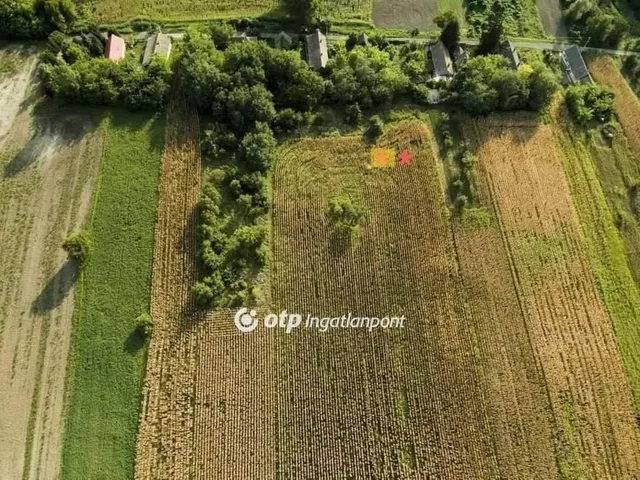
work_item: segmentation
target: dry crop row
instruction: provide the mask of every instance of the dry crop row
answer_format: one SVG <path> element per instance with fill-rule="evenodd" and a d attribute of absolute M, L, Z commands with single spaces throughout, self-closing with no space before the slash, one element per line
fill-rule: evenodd
<path fill-rule="evenodd" d="M 143 394 L 143 403 L 137 449 L 136 479 L 159 478 L 190 478 L 193 455 L 191 444 L 193 421 L 193 404 L 187 391 L 192 387 L 196 362 L 192 324 L 198 320 L 191 289 L 196 277 L 196 248 L 197 204 L 200 194 L 202 173 L 199 146 L 199 118 L 181 95 L 172 99 L 168 110 L 166 139 L 167 143 L 162 166 L 153 266 L 151 315 L 154 321 L 154 329 L 148 355 L 146 376 Z"/>
<path fill-rule="evenodd" d="M 516 287 L 536 356 L 540 362 L 553 412 L 561 473 L 598 478 L 631 478 L 640 467 L 636 454 L 638 445 L 631 394 L 608 314 L 601 301 L 582 240 L 580 228 L 560 161 L 555 153 L 553 136 L 550 127 L 534 125 L 513 127 L 503 118 L 476 121 L 470 134 L 480 162 L 482 177 L 486 183 L 512 265 Z"/>
<path fill-rule="evenodd" d="M 279 356 L 278 417 L 279 473 L 284 476 L 299 475 L 305 478 L 335 478 L 345 476 L 369 478 L 419 477 L 462 478 L 497 476 L 499 469 L 485 418 L 486 412 L 478 378 L 446 208 L 439 185 L 429 132 L 421 122 L 410 122 L 393 129 L 379 142 L 382 147 L 408 148 L 415 154 L 414 165 L 385 169 L 368 169 L 369 149 L 358 137 L 303 140 L 285 151 L 274 178 L 274 296 L 277 307 L 324 316 L 339 316 L 350 311 L 355 315 L 405 314 L 408 322 L 402 331 L 302 331 L 281 339 Z M 326 220 L 327 202 L 332 196 L 348 194 L 363 203 L 367 217 L 360 236 L 350 242 L 336 234 Z"/>

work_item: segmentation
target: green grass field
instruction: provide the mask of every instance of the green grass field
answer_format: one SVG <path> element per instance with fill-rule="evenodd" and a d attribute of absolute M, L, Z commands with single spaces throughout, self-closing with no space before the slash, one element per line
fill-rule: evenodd
<path fill-rule="evenodd" d="M 92 258 L 85 268 L 79 288 L 70 358 L 68 380 L 68 401 L 63 450 L 62 479 L 129 479 L 133 477 L 136 435 L 146 351 L 143 339 L 133 331 L 136 317 L 149 309 L 151 270 L 159 172 L 164 142 L 164 120 L 144 114 L 115 111 L 105 122 L 105 146 L 90 224 L 94 245 Z"/>
<path fill-rule="evenodd" d="M 137 17 L 143 17 L 152 19 L 156 21 L 201 21 L 217 19 L 265 16 L 279 18 L 284 16 L 279 0 L 243 0 L 239 1 L 225 0 L 154 0 L 150 2 L 141 0 L 96 0 L 95 5 L 95 12 L 94 16 L 97 21 L 111 23 L 131 20 Z M 352 20 L 371 21 L 372 0 L 323 0 L 321 6 L 322 16 L 336 20 Z"/>

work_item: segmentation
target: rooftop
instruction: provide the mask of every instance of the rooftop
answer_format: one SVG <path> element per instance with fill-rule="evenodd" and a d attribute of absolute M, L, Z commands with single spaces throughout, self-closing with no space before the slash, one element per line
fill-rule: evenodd
<path fill-rule="evenodd" d="M 579 48 L 575 44 L 563 51 L 562 56 L 563 58 L 567 76 L 570 83 L 592 83 L 592 79 Z"/>
<path fill-rule="evenodd" d="M 122 38 L 112 34 L 108 39 L 105 48 L 105 57 L 113 61 L 119 61 L 125 57 L 126 47 L 125 41 Z"/>
<path fill-rule="evenodd" d="M 454 75 L 454 69 L 452 60 L 448 50 L 441 41 L 439 41 L 427 47 L 431 54 L 434 70 L 434 77 L 450 77 Z"/>
<path fill-rule="evenodd" d="M 508 66 L 512 69 L 516 70 L 520 65 L 520 61 L 519 56 L 517 50 L 509 40 L 506 40 L 501 46 L 500 52 L 502 56 L 506 58 L 508 62 Z"/>
<path fill-rule="evenodd" d="M 328 46 L 326 37 L 318 28 L 314 32 L 306 37 L 306 47 L 307 59 L 310 67 L 317 70 L 326 67 L 328 60 Z"/>
<path fill-rule="evenodd" d="M 172 45 L 171 39 L 168 35 L 161 33 L 155 33 L 147 41 L 147 42 L 143 58 L 143 65 L 148 65 L 151 61 L 153 55 L 159 55 L 167 59 L 168 59 L 171 53 Z"/>

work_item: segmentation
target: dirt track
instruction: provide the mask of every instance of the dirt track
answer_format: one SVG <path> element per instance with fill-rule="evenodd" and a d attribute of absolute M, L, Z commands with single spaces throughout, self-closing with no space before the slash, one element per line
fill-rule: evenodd
<path fill-rule="evenodd" d="M 74 291 L 77 274 L 75 265 L 68 263 L 60 244 L 69 233 L 82 228 L 89 209 L 102 148 L 98 120 L 85 114 L 35 105 L 37 92 L 34 82 L 37 62 L 34 54 L 24 55 L 20 70 L 0 83 L 0 249 L 3 253 L 0 260 L 0 406 L 0 479 L 58 478 L 62 437 L 65 377 L 74 304 Z"/>

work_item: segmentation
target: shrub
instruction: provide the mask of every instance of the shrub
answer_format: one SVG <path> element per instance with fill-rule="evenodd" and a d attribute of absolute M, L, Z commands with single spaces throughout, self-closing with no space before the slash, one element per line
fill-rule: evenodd
<path fill-rule="evenodd" d="M 151 336 L 153 329 L 154 323 L 152 317 L 148 313 L 144 313 L 139 316 L 135 319 L 137 329 L 143 336 L 147 337 Z"/>
<path fill-rule="evenodd" d="M 329 200 L 328 207 L 328 216 L 332 224 L 342 230 L 352 232 L 358 229 L 364 220 L 364 210 L 362 206 L 357 204 L 354 204 L 350 198 L 346 197 L 337 197 Z"/>
<path fill-rule="evenodd" d="M 362 118 L 362 113 L 359 105 L 357 103 L 348 106 L 345 110 L 345 118 L 348 123 L 352 125 L 357 126 L 361 122 Z"/>
<path fill-rule="evenodd" d="M 388 52 L 382 51 L 375 47 L 367 47 L 359 46 L 348 52 L 340 52 L 331 62 L 331 97 L 336 104 L 343 105 L 358 103 L 362 109 L 367 110 L 390 101 L 399 94 L 404 93 L 409 84 L 409 78 L 403 72 L 398 63 L 393 61 Z"/>
<path fill-rule="evenodd" d="M 566 94 L 566 103 L 569 111 L 578 122 L 584 124 L 595 119 L 602 121 L 606 121 L 611 117 L 613 110 L 613 103 L 614 95 L 612 91 L 606 87 L 595 84 L 588 84 L 584 85 L 575 85 L 568 88 Z"/>
<path fill-rule="evenodd" d="M 367 134 L 371 139 L 376 139 L 381 136 L 384 132 L 384 124 L 382 120 L 378 115 L 375 115 L 370 118 L 368 123 Z"/>
<path fill-rule="evenodd" d="M 235 29 L 232 25 L 225 23 L 212 23 L 209 28 L 209 33 L 214 44 L 217 49 L 221 50 L 225 50 L 229 45 L 232 37 L 235 33 Z"/>
<path fill-rule="evenodd" d="M 468 205 L 468 197 L 463 194 L 458 194 L 455 199 L 454 206 L 455 210 L 459 213 L 462 213 Z"/>
<path fill-rule="evenodd" d="M 268 170 L 275 160 L 277 143 L 272 131 L 266 123 L 257 122 L 255 126 L 255 131 L 250 133 L 246 134 L 241 143 L 239 153 L 242 160 L 249 169 L 256 171 L 264 171 Z"/>
<path fill-rule="evenodd" d="M 286 108 L 277 113 L 272 122 L 274 130 L 279 133 L 283 133 L 290 132 L 306 124 L 305 115 L 290 108 Z"/>
<path fill-rule="evenodd" d="M 69 236 L 63 243 L 62 247 L 67 253 L 70 260 L 76 261 L 80 267 L 83 267 L 89 259 L 92 247 L 92 242 L 88 232 L 84 231 Z"/>

